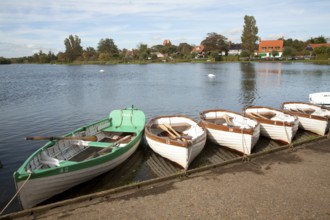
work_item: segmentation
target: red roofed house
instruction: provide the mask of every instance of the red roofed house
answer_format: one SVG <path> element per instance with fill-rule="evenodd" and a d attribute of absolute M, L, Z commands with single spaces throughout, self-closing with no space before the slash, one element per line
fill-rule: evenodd
<path fill-rule="evenodd" d="M 328 43 L 321 43 L 319 44 L 309 44 L 307 45 L 306 50 L 310 52 L 310 56 L 312 57 L 314 49 L 318 47 L 322 47 L 322 46 L 326 47 L 330 47 L 330 44 Z"/>
<path fill-rule="evenodd" d="M 283 48 L 283 40 L 259 40 L 259 44 L 258 55 L 262 57 L 262 58 L 266 58 L 273 57 L 273 55 L 272 55 L 274 51 L 277 51 L 279 53 L 274 57 L 280 57 L 282 56 Z"/>
<path fill-rule="evenodd" d="M 191 53 L 195 53 L 197 54 L 195 58 L 199 58 L 204 57 L 204 51 L 205 47 L 202 45 L 197 46 L 193 47 L 192 51 L 191 52 Z"/>
<path fill-rule="evenodd" d="M 330 47 L 330 44 L 328 43 L 322 43 L 320 44 L 309 44 L 306 49 L 307 50 L 314 50 L 315 48 L 325 46 L 326 47 Z"/>
<path fill-rule="evenodd" d="M 192 50 L 192 52 L 200 53 L 204 52 L 204 48 L 206 48 L 202 45 L 198 46 L 195 46 Z"/>

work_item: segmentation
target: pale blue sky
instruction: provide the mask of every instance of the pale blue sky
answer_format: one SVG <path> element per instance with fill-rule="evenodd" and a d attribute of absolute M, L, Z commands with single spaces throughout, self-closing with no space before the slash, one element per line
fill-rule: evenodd
<path fill-rule="evenodd" d="M 149 0 L 124 0 L 120 1 L 106 0 L 84 0 L 80 1 L 64 0 L 49 1 L 45 0 L 0 0 L 0 57 L 13 57 L 30 56 L 41 50 L 47 54 L 49 50 L 56 54 L 60 51 L 65 52 L 64 39 L 71 35 L 78 35 L 81 39 L 83 48 L 92 47 L 96 48 L 101 38 L 112 38 L 119 49 L 128 48 L 126 49 L 136 48 L 138 44 L 143 43 L 149 46 L 161 44 L 165 38 L 171 40 L 172 44 L 178 45 L 184 42 L 194 45 L 199 45 L 201 41 L 205 39 L 208 33 L 215 32 L 223 35 L 235 43 L 240 43 L 245 15 L 255 16 L 259 31 L 258 36 L 264 39 L 276 39 L 280 37 L 304 40 L 322 35 L 330 38 L 330 0 L 289 0 L 283 1 L 253 0 L 172 0 L 163 1 Z"/>

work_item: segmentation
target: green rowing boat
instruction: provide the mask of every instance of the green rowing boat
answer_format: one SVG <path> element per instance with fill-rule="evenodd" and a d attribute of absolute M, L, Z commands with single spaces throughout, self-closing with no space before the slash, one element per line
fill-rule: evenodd
<path fill-rule="evenodd" d="M 145 123 L 145 113 L 133 107 L 132 107 L 119 110 L 115 110 L 110 113 L 109 117 L 83 127 L 77 129 L 61 137 L 28 137 L 27 140 L 50 140 L 44 145 L 30 156 L 14 174 L 14 179 L 20 203 L 24 209 L 33 207 L 49 198 L 66 190 L 76 185 L 89 180 L 99 175 L 108 171 L 121 164 L 134 153 L 142 140 Z"/>

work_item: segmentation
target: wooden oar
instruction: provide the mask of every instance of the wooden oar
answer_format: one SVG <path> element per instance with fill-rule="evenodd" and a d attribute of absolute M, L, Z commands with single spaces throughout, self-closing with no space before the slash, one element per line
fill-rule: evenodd
<path fill-rule="evenodd" d="M 270 119 L 260 114 L 251 112 L 250 113 L 246 113 L 254 117 L 257 117 L 265 119 L 270 120 Z"/>
<path fill-rule="evenodd" d="M 293 112 L 300 112 L 296 109 L 294 109 L 288 108 L 290 109 L 283 109 L 286 110 Z"/>
<path fill-rule="evenodd" d="M 234 127 L 235 125 L 231 120 L 231 118 L 226 114 L 224 114 L 223 117 L 225 120 L 228 126 Z"/>
<path fill-rule="evenodd" d="M 181 136 L 177 131 L 173 129 L 171 125 L 164 123 L 165 126 L 170 130 L 177 136 L 180 137 Z"/>
<path fill-rule="evenodd" d="M 311 108 L 303 109 L 297 108 L 297 110 L 305 114 L 313 114 L 311 113 L 315 112 L 315 110 Z"/>
<path fill-rule="evenodd" d="M 186 142 L 187 140 L 182 136 L 174 129 L 173 129 L 171 125 L 164 123 L 164 124 L 169 130 L 175 134 L 177 139 L 182 140 Z"/>
<path fill-rule="evenodd" d="M 298 109 L 291 109 L 290 107 L 289 111 L 300 113 L 305 114 L 309 114 L 306 112 L 302 109 L 296 108 Z"/>
<path fill-rule="evenodd" d="M 104 148 L 98 152 L 97 151 L 97 155 L 99 155 L 104 154 L 109 152 L 109 149 L 110 151 L 112 147 L 116 147 L 119 146 L 120 143 L 130 138 L 131 136 L 132 135 L 128 135 L 124 137 L 113 143 L 109 146 L 105 148 Z"/>
<path fill-rule="evenodd" d="M 97 137 L 95 136 L 76 137 L 72 136 L 64 137 L 59 137 L 53 136 L 49 137 L 41 136 L 36 136 L 32 137 L 26 137 L 25 140 L 52 140 L 50 141 L 55 140 L 75 140 L 92 141 L 97 141 Z"/>
<path fill-rule="evenodd" d="M 176 138 L 176 135 L 171 132 L 164 124 L 159 124 L 159 127 L 163 130 L 167 132 L 169 134 L 171 134 L 169 135 L 173 138 Z"/>

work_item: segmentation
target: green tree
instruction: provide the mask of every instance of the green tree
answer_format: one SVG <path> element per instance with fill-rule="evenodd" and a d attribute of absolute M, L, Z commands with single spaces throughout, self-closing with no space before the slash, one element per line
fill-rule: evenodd
<path fill-rule="evenodd" d="M 242 57 L 249 57 L 250 53 L 248 51 L 244 50 L 243 50 L 240 55 Z"/>
<path fill-rule="evenodd" d="M 161 53 L 171 55 L 177 52 L 177 46 L 170 44 L 166 44 L 168 45 L 163 46 L 160 50 Z"/>
<path fill-rule="evenodd" d="M 162 45 L 158 44 L 160 45 L 155 45 L 150 48 L 151 51 L 154 52 L 160 52 L 162 50 L 163 46 L 164 45 Z"/>
<path fill-rule="evenodd" d="M 319 47 L 316 47 L 314 50 L 314 51 L 316 55 L 321 54 L 326 54 L 327 52 L 327 47 L 323 46 Z"/>
<path fill-rule="evenodd" d="M 285 40 L 283 40 L 283 46 L 285 47 L 289 47 L 293 49 L 296 53 L 303 54 L 303 50 L 304 51 L 306 47 L 306 43 L 302 41 L 296 39 L 294 40 L 290 38 Z M 293 56 L 293 55 L 294 54 L 290 55 Z"/>
<path fill-rule="evenodd" d="M 0 57 L 0 64 L 11 64 L 11 60 L 3 57 Z"/>
<path fill-rule="evenodd" d="M 284 47 L 283 50 L 282 56 L 285 57 L 292 57 L 293 53 L 293 49 L 290 47 Z"/>
<path fill-rule="evenodd" d="M 101 61 L 106 62 L 104 61 L 109 61 L 110 59 L 110 55 L 107 53 L 99 53 L 98 60 Z"/>
<path fill-rule="evenodd" d="M 93 61 L 97 60 L 98 55 L 96 50 L 92 47 L 87 47 L 83 52 L 83 59 L 86 61 Z"/>
<path fill-rule="evenodd" d="M 64 40 L 64 44 L 66 48 L 65 53 L 64 51 L 66 61 L 67 61 L 71 62 L 75 60 L 80 56 L 82 55 L 83 50 L 81 44 L 81 40 L 77 35 L 73 36 L 74 35 L 70 35 L 69 37 Z"/>
<path fill-rule="evenodd" d="M 322 46 L 321 47 L 317 47 L 314 49 L 314 53 L 316 54 L 317 59 L 322 60 L 328 59 L 329 57 L 329 55 L 330 51 L 329 53 L 330 48 L 329 50 L 330 47 Z"/>
<path fill-rule="evenodd" d="M 321 36 L 315 38 L 311 38 L 309 39 L 309 43 L 316 44 L 327 43 L 327 42 L 324 36 L 321 35 Z"/>
<path fill-rule="evenodd" d="M 214 32 L 206 34 L 208 35 L 201 43 L 204 47 L 205 52 L 217 51 L 220 52 L 224 51 L 227 52 L 228 50 L 228 39 L 224 36 Z"/>
<path fill-rule="evenodd" d="M 192 46 L 187 43 L 180 43 L 177 49 L 177 52 L 181 54 L 183 56 L 187 58 L 190 57 L 191 52 L 193 48 Z"/>
<path fill-rule="evenodd" d="M 66 58 L 65 59 L 65 54 L 63 52 L 59 52 L 56 57 L 57 57 L 57 61 L 60 62 L 65 62 Z"/>
<path fill-rule="evenodd" d="M 247 51 L 248 52 L 250 57 L 252 57 L 254 54 L 254 50 L 258 49 L 257 48 L 257 44 L 256 43 L 258 39 L 258 35 L 257 37 L 258 32 L 258 28 L 256 25 L 256 21 L 254 17 L 252 16 L 245 15 L 244 19 L 244 23 L 243 30 L 241 38 L 242 44 L 242 49 Z"/>
<path fill-rule="evenodd" d="M 220 56 L 218 51 L 211 51 L 208 57 L 213 59 L 215 61 L 221 61 L 221 56 Z"/>
<path fill-rule="evenodd" d="M 146 60 L 148 57 L 150 53 L 149 52 L 147 44 L 142 44 L 142 43 L 138 45 L 137 48 L 138 54 L 138 58 L 141 60 Z"/>
<path fill-rule="evenodd" d="M 118 57 L 119 53 L 118 47 L 116 45 L 112 39 L 107 38 L 105 39 L 101 39 L 98 44 L 98 52 L 100 53 L 104 53 L 108 54 L 110 58 L 114 58 Z"/>
<path fill-rule="evenodd" d="M 50 62 L 56 61 L 57 57 L 56 58 L 55 54 L 50 51 L 49 51 L 47 56 L 48 56 L 49 63 Z"/>

